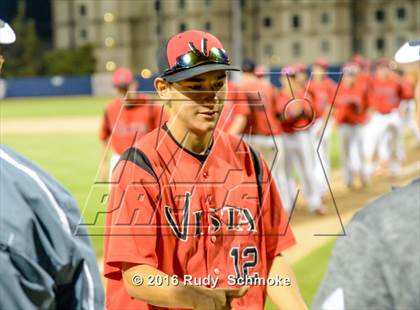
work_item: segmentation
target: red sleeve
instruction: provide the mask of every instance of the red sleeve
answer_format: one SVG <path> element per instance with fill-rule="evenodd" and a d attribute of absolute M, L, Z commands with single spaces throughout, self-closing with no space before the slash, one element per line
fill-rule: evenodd
<path fill-rule="evenodd" d="M 103 117 L 100 128 L 99 135 L 100 140 L 105 141 L 108 139 L 111 134 L 112 130 L 110 127 L 110 123 L 107 110 L 106 110 Z"/>
<path fill-rule="evenodd" d="M 264 231 L 266 238 L 266 248 L 267 258 L 269 261 L 269 265 L 271 265 L 271 261 L 279 254 L 296 243 L 294 236 L 290 227 L 288 224 L 289 220 L 288 216 L 283 207 L 277 185 L 273 179 L 267 164 L 263 159 L 263 179 L 262 212 Z"/>
<path fill-rule="evenodd" d="M 410 99 L 414 98 L 414 88 L 415 88 L 413 83 L 411 83 L 411 81 L 406 78 L 401 80 L 402 95 L 402 99 Z"/>
<path fill-rule="evenodd" d="M 108 278 L 117 280 L 122 278 L 121 270 L 123 263 L 146 264 L 157 268 L 156 243 L 158 228 L 158 224 L 156 220 L 158 189 L 158 185 L 152 176 L 146 171 L 129 161 L 122 161 L 118 165 L 113 174 L 112 180 L 117 184 L 112 186 L 109 202 L 106 221 L 104 247 L 104 276 Z"/>

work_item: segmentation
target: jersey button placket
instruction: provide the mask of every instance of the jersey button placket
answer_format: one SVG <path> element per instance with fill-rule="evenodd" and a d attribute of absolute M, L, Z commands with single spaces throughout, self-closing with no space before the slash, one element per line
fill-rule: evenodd
<path fill-rule="evenodd" d="M 215 267 L 213 271 L 214 271 L 214 274 L 219 275 L 220 273 L 220 269 L 216 267 Z"/>

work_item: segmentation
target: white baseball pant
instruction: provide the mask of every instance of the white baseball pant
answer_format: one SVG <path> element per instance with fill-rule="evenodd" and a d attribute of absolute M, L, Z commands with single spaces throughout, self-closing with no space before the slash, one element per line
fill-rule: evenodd
<path fill-rule="evenodd" d="M 364 126 L 360 124 L 361 125 L 339 124 L 339 131 L 341 140 L 341 144 L 342 162 L 344 170 L 344 179 L 347 185 L 352 185 L 353 181 L 352 175 L 353 171 L 358 171 L 363 182 L 365 183 L 367 180 L 367 173 L 365 160 L 364 143 Z"/>
<path fill-rule="evenodd" d="M 283 134 L 282 138 L 284 146 L 284 151 L 285 173 L 289 192 L 295 194 L 296 190 L 293 179 L 293 169 L 295 168 L 301 182 L 303 193 L 307 200 L 309 209 L 313 211 L 321 207 L 321 193 L 317 185 L 317 181 L 315 177 L 313 161 L 314 156 L 313 152 L 314 152 L 312 137 L 309 131 L 305 130 L 305 131 L 296 132 L 292 134 Z"/>

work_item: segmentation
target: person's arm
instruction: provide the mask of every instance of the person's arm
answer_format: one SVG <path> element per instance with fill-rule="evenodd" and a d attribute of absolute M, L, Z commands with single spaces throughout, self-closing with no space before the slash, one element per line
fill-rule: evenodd
<path fill-rule="evenodd" d="M 228 289 L 213 289 L 200 286 L 191 286 L 183 285 L 180 280 L 179 285 L 170 284 L 173 281 L 164 282 L 161 286 L 152 285 L 148 285 L 148 279 L 155 276 L 167 277 L 167 274 L 151 266 L 144 264 L 140 265 L 136 265 L 124 263 L 122 270 L 124 286 L 131 297 L 138 299 L 155 306 L 164 307 L 194 309 L 230 309 L 230 302 L 231 298 L 236 298 L 241 297 L 246 293 L 248 288 Z M 144 280 L 142 284 L 135 284 L 136 277 L 140 277 Z"/>
<path fill-rule="evenodd" d="M 271 300 L 278 309 L 307 309 L 307 306 L 306 306 L 299 289 L 296 278 L 292 270 L 284 258 L 280 255 L 274 258 L 269 274 L 269 278 L 274 278 L 277 276 L 282 278 L 286 278 L 290 279 L 290 285 L 276 286 L 267 286 L 267 293 Z"/>

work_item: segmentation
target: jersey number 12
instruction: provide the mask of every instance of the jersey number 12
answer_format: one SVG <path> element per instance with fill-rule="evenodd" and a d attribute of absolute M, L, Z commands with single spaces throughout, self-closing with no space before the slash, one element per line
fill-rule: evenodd
<path fill-rule="evenodd" d="M 233 259 L 235 271 L 237 278 L 246 278 L 249 274 L 249 269 L 253 268 L 257 265 L 258 261 L 258 253 L 257 248 L 253 247 L 245 247 L 243 250 L 241 255 L 239 247 L 233 247 L 230 252 L 230 255 Z M 242 258 L 243 263 L 241 266 L 241 259 Z"/>

